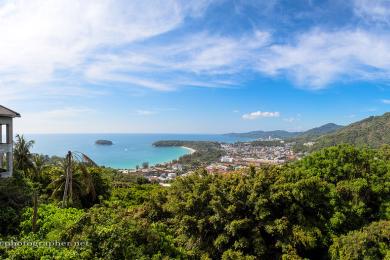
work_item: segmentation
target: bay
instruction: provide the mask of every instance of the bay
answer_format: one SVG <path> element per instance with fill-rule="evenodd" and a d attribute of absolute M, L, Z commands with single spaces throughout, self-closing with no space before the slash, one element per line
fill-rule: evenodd
<path fill-rule="evenodd" d="M 104 166 L 120 169 L 132 169 L 146 161 L 152 165 L 171 161 L 189 153 L 189 150 L 181 147 L 153 147 L 153 143 L 160 140 L 181 140 L 204 141 L 232 142 L 239 141 L 247 141 L 248 139 L 233 137 L 225 135 L 189 134 L 24 134 L 28 140 L 34 140 L 35 142 L 32 152 L 53 156 L 59 156 L 64 157 L 67 151 L 77 151 L 86 154 L 98 164 Z M 112 141 L 114 145 L 96 145 L 95 140 L 103 139 Z"/>

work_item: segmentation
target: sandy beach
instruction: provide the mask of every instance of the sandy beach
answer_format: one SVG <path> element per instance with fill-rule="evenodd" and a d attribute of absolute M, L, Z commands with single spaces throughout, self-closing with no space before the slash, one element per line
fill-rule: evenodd
<path fill-rule="evenodd" d="M 190 154 L 192 154 L 196 152 L 196 150 L 185 146 L 183 146 L 181 147 L 190 151 Z"/>

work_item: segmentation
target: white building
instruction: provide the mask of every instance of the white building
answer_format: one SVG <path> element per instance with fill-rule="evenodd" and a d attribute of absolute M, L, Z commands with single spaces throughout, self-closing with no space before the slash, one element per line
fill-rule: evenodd
<path fill-rule="evenodd" d="M 20 117 L 20 114 L 7 108 L 0 105 L 0 177 L 8 177 L 12 176 L 13 170 L 13 118 Z"/>
<path fill-rule="evenodd" d="M 174 164 L 173 166 L 172 164 L 172 169 L 175 170 L 182 171 L 183 170 L 183 166 L 180 164 Z"/>
<path fill-rule="evenodd" d="M 168 178 L 174 179 L 173 178 L 177 177 L 177 174 L 172 172 L 170 173 L 168 173 Z"/>
<path fill-rule="evenodd" d="M 222 156 L 220 160 L 222 164 L 223 163 L 233 163 L 234 159 L 231 157 L 226 156 Z"/>

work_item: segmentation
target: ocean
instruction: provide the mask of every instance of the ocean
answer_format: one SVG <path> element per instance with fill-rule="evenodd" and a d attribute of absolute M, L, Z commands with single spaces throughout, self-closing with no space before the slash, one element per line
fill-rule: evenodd
<path fill-rule="evenodd" d="M 248 141 L 248 139 L 233 137 L 224 135 L 188 134 L 24 134 L 28 140 L 34 140 L 35 142 L 32 152 L 53 156 L 60 156 L 64 157 L 68 151 L 76 151 L 81 152 L 87 155 L 99 165 L 120 169 L 132 169 L 139 165 L 141 166 L 143 162 L 147 162 L 152 165 L 171 161 L 189 153 L 189 150 L 179 147 L 153 147 L 153 143 L 160 140 L 183 140 L 206 141 L 232 142 L 239 141 Z M 114 144 L 110 146 L 96 145 L 95 141 L 99 139 L 111 140 Z"/>

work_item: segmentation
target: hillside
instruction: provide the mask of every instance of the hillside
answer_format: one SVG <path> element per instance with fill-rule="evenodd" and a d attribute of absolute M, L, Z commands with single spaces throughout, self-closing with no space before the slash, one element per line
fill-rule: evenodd
<path fill-rule="evenodd" d="M 316 137 L 322 135 L 334 132 L 343 127 L 343 126 L 332 123 L 328 123 L 319 127 L 313 128 L 304 132 L 298 136 L 301 137 L 308 138 L 312 137 Z"/>
<path fill-rule="evenodd" d="M 336 132 L 324 135 L 316 139 L 315 149 L 326 147 L 342 143 L 347 143 L 359 146 L 379 147 L 384 144 L 390 144 L 390 114 L 389 112 L 379 116 L 372 116 L 363 120 L 353 123 L 345 127 L 338 129 Z"/>
<path fill-rule="evenodd" d="M 329 123 L 319 127 L 313 128 L 303 132 L 291 132 L 283 130 L 265 131 L 254 131 L 243 133 L 230 133 L 225 135 L 245 138 L 262 139 L 268 139 L 269 137 L 274 138 L 284 139 L 299 138 L 311 138 L 319 136 L 324 134 L 331 133 L 343 127 L 333 123 Z"/>

